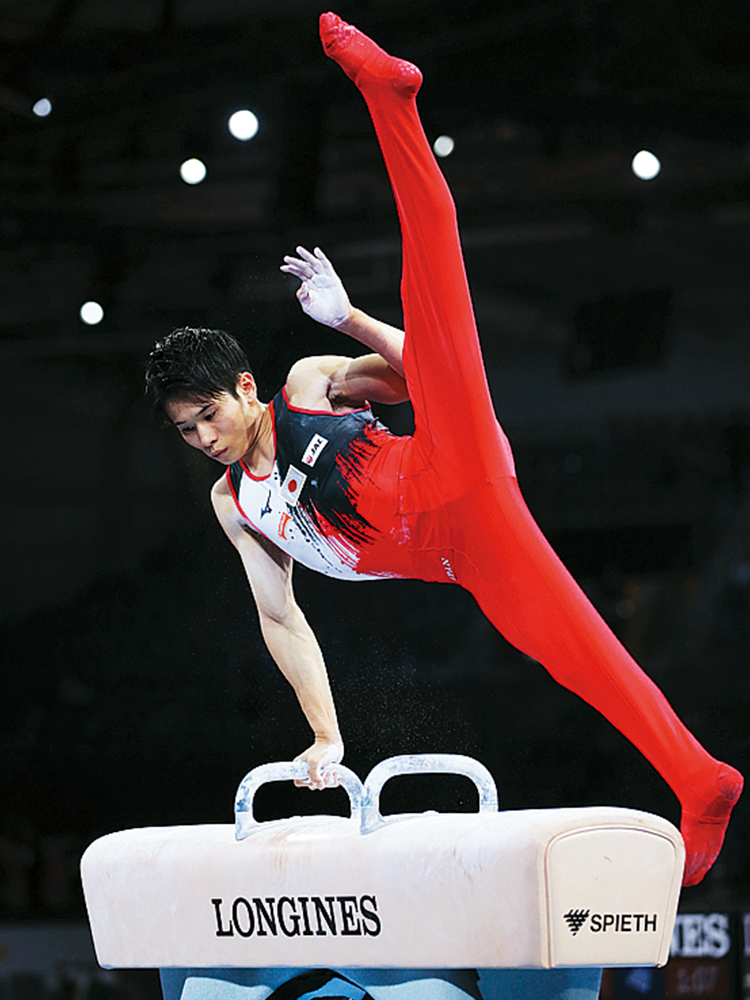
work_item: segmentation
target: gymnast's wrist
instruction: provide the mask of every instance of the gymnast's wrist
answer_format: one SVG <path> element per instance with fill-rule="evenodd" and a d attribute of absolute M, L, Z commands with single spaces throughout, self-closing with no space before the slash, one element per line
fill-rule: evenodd
<path fill-rule="evenodd" d="M 330 325 L 341 333 L 356 337 L 355 329 L 361 324 L 361 318 L 364 314 L 356 307 L 349 305 L 349 309 L 347 315 L 340 321 L 335 321 Z"/>
<path fill-rule="evenodd" d="M 319 744 L 326 744 L 331 746 L 344 743 L 340 734 L 337 729 L 336 731 L 314 732 L 315 742 Z"/>

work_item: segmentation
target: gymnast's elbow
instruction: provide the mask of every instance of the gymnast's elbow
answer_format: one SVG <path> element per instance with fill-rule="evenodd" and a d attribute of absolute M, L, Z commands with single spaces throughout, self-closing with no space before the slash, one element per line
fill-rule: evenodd
<path fill-rule="evenodd" d="M 258 612 L 261 631 L 268 645 L 273 642 L 274 637 L 285 636 L 305 637 L 310 630 L 306 620 L 293 595 L 289 595 L 285 600 L 271 605 L 258 605 Z"/>

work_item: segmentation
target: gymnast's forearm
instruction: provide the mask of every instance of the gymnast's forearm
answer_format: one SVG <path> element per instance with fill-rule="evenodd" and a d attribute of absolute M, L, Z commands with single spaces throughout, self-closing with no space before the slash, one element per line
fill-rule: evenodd
<path fill-rule="evenodd" d="M 284 676 L 292 687 L 307 721 L 311 728 L 317 741 L 333 744 L 341 741 L 333 698 L 324 659 L 316 638 L 300 609 L 296 607 L 282 620 L 267 617 L 261 617 L 261 627 L 264 640 L 271 655 Z"/>
<path fill-rule="evenodd" d="M 351 307 L 347 319 L 337 326 L 338 330 L 353 338 L 384 358 L 390 367 L 400 375 L 404 376 L 403 358 L 404 336 L 403 331 L 370 316 L 357 307 Z"/>

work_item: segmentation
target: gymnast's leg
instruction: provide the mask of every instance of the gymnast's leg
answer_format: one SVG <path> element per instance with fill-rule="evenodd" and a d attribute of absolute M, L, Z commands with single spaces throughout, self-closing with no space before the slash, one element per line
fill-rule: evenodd
<path fill-rule="evenodd" d="M 742 790 L 742 777 L 734 768 L 711 757 L 679 719 L 660 690 L 622 646 L 561 563 L 529 513 L 513 476 L 470 498 L 460 498 L 451 505 L 450 516 L 462 525 L 462 555 L 454 560 L 459 581 L 473 593 L 485 614 L 509 641 L 542 664 L 556 681 L 581 697 L 620 730 L 655 767 L 677 795 L 682 807 L 681 829 L 687 850 L 684 885 L 697 884 L 719 854 L 731 812 Z M 493 524 L 493 537 L 502 544 L 488 545 L 486 524 Z"/>
<path fill-rule="evenodd" d="M 321 35 L 327 54 L 336 60 L 361 90 L 370 110 L 394 191 L 402 229 L 404 262 L 402 291 L 406 332 L 405 363 L 408 386 L 415 410 L 416 436 L 426 457 L 439 469 L 448 490 L 444 498 L 456 545 L 458 580 L 474 593 L 487 616 L 511 642 L 540 661 L 557 681 L 582 697 L 630 739 L 670 784 L 683 806 L 682 829 L 688 852 L 684 884 L 698 883 L 719 853 L 730 814 L 743 786 L 740 773 L 710 756 L 677 718 L 665 698 L 614 637 L 552 551 L 525 507 L 514 477 L 510 451 L 495 419 L 485 377 L 463 265 L 452 199 L 428 145 L 417 116 L 415 97 L 422 78 L 415 67 L 387 55 L 367 37 L 329 13 L 321 17 Z"/>
<path fill-rule="evenodd" d="M 487 383 L 464 268 L 452 196 L 429 147 L 417 113 L 415 98 L 421 82 L 421 72 L 411 64 L 391 57 L 360 32 L 331 13 L 321 15 L 321 35 L 326 53 L 337 61 L 362 92 L 371 113 L 399 211 L 403 249 L 402 296 L 406 337 L 403 362 L 415 418 L 415 439 L 420 447 L 420 456 L 439 467 L 445 488 L 465 493 L 468 481 L 486 481 L 490 475 L 513 474 L 513 462 L 509 445 L 496 420 Z"/>

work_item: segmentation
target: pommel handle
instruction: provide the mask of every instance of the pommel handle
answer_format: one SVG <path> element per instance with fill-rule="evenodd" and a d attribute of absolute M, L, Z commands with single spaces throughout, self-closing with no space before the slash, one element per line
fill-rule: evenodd
<path fill-rule="evenodd" d="M 498 796 L 494 780 L 486 767 L 471 757 L 453 754 L 417 754 L 391 757 L 374 767 L 365 781 L 361 829 L 362 834 L 371 833 L 389 822 L 390 818 L 384 818 L 379 811 L 380 793 L 385 783 L 392 777 L 407 774 L 428 774 L 445 773 L 462 775 L 472 780 L 479 794 L 479 813 L 496 812 L 498 808 Z"/>
<path fill-rule="evenodd" d="M 253 803 L 256 792 L 264 784 L 277 781 L 301 779 L 306 781 L 309 777 L 309 770 L 306 761 L 268 763 L 255 768 L 244 777 L 238 788 L 235 799 L 235 840 L 242 840 L 263 825 L 254 818 Z M 347 792 L 350 802 L 351 818 L 359 823 L 361 819 L 364 787 L 358 776 L 348 768 L 340 764 L 335 764 L 335 770 L 340 779 L 340 784 Z"/>

